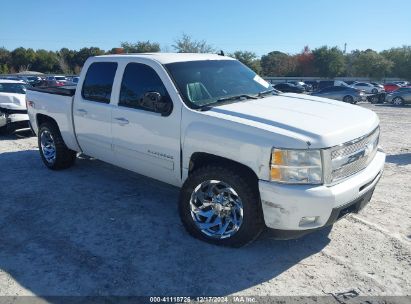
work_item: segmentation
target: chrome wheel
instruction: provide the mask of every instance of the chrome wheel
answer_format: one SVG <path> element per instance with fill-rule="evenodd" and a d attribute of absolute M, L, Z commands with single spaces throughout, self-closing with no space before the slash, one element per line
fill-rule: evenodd
<path fill-rule="evenodd" d="M 53 137 L 51 133 L 46 130 L 41 133 L 40 140 L 42 153 L 46 161 L 51 164 L 55 162 L 56 156 L 56 149 Z"/>
<path fill-rule="evenodd" d="M 231 237 L 238 231 L 242 224 L 243 220 L 243 205 L 241 199 L 233 188 L 229 185 L 221 181 L 215 180 L 208 180 L 198 185 L 194 190 L 191 196 L 190 203 L 190 210 L 193 221 L 199 230 L 204 234 L 213 238 L 222 239 Z"/>
<path fill-rule="evenodd" d="M 403 104 L 403 100 L 399 97 L 395 97 L 393 100 L 393 104 L 397 106 L 399 106 Z"/>

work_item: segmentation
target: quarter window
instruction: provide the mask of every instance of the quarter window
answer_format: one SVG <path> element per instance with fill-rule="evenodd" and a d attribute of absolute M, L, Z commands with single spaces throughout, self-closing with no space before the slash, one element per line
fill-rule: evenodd
<path fill-rule="evenodd" d="M 117 63 L 111 62 L 98 62 L 90 65 L 87 72 L 85 80 L 83 84 L 82 91 L 82 95 L 84 99 L 97 102 L 106 103 L 110 103 L 110 99 L 115 75 L 117 67 Z"/>
<path fill-rule="evenodd" d="M 170 102 L 172 102 L 162 81 L 156 72 L 152 68 L 147 65 L 138 63 L 129 63 L 125 68 L 121 86 L 119 102 L 119 106 L 141 109 L 149 111 L 153 111 L 153 109 L 144 106 L 143 98 L 145 93 L 150 92 L 159 92 L 163 100 Z"/>

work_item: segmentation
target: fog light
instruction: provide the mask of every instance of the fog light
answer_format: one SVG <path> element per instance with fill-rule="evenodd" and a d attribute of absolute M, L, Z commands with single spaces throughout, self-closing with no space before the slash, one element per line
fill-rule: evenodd
<path fill-rule="evenodd" d="M 312 216 L 308 217 L 302 217 L 299 223 L 299 226 L 305 226 L 315 224 L 319 217 L 317 216 Z"/>

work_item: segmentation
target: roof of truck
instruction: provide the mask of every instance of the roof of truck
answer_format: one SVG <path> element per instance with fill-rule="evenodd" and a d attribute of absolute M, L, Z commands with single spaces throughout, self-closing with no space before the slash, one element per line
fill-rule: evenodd
<path fill-rule="evenodd" d="M 217 54 L 190 53 L 163 53 L 157 52 L 159 53 L 149 53 L 123 54 L 109 55 L 95 56 L 101 59 L 101 57 L 108 58 L 120 58 L 129 57 L 134 58 L 138 57 L 143 58 L 149 58 L 157 61 L 162 64 L 166 64 L 176 62 L 196 61 L 205 60 L 234 60 L 233 58 L 219 55 Z"/>

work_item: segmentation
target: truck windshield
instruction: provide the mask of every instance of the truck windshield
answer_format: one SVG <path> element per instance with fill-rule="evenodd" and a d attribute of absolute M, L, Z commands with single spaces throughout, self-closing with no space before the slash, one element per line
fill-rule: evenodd
<path fill-rule="evenodd" d="M 247 67 L 238 61 L 234 60 L 206 60 L 204 61 L 196 61 L 172 63 L 165 65 L 187 105 L 193 108 L 198 108 L 217 103 L 220 101 L 228 101 L 233 102 L 249 98 L 256 98 L 259 93 L 272 91 L 271 85 Z"/>

